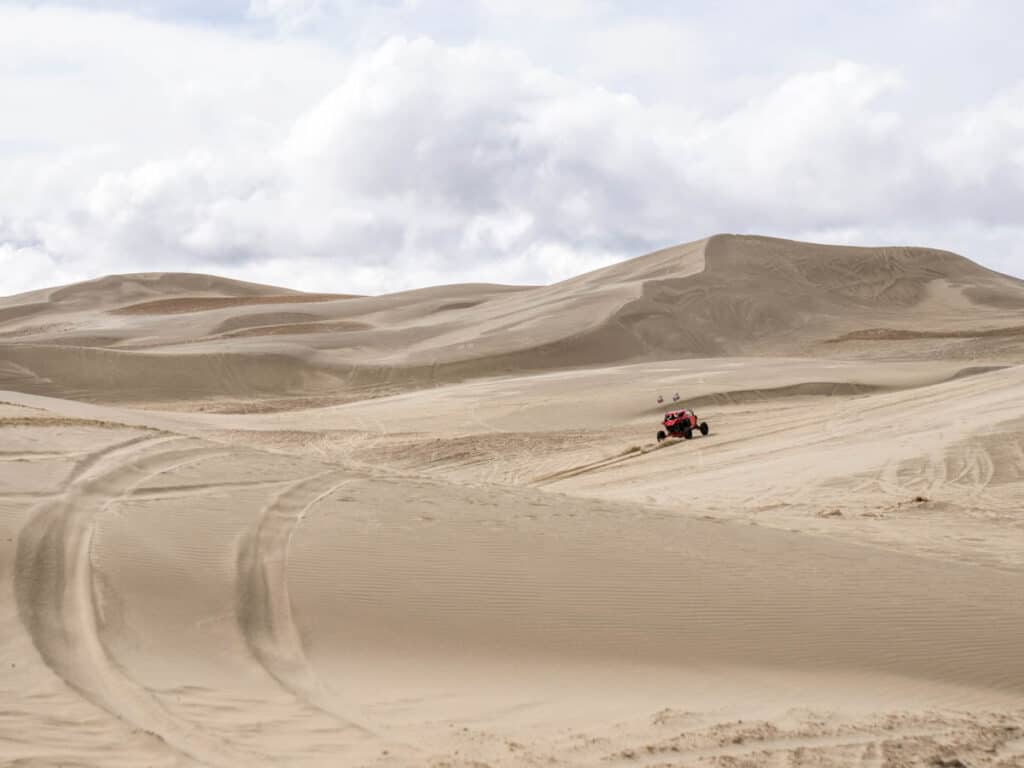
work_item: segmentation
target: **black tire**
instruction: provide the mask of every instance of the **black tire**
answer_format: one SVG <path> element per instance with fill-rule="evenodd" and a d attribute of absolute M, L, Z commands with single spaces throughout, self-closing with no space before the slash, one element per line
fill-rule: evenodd
<path fill-rule="evenodd" d="M 703 436 L 707 435 L 709 431 L 709 428 L 706 422 L 701 422 L 699 426 L 700 431 Z"/>
<path fill-rule="evenodd" d="M 660 429 L 657 433 L 656 438 L 658 443 L 660 443 L 666 439 L 666 435 L 665 431 L 661 430 Z"/>
<path fill-rule="evenodd" d="M 683 437 L 688 440 L 692 439 L 693 435 L 692 429 L 688 427 L 683 429 Z"/>

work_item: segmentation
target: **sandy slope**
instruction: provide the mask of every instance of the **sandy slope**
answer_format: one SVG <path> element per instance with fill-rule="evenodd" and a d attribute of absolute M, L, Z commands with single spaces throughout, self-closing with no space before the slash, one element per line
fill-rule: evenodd
<path fill-rule="evenodd" d="M 889 356 L 1024 359 L 1024 337 L 1019 332 L 1024 284 L 946 252 L 911 248 L 866 249 L 802 244 L 765 238 L 720 236 L 658 252 L 547 287 L 521 288 L 487 285 L 446 286 L 379 297 L 337 297 L 294 293 L 200 276 L 124 276 L 0 301 L 0 386 L 48 395 L 113 402 L 168 402 L 199 399 L 304 398 L 360 399 L 371 393 L 501 374 L 642 361 L 743 354 L 794 354 L 836 357 Z M 898 332 L 950 333 L 910 345 Z"/>
<path fill-rule="evenodd" d="M 1019 327 L 1024 286 L 943 251 L 831 248 L 758 238 L 714 237 L 544 288 L 453 286 L 374 298 L 313 296 L 201 276 L 127 276 L 5 299 L 0 307 L 0 595 L 0 764 L 25 765 L 1024 765 L 1024 384 Z M 712 425 L 708 438 L 656 446 L 657 396 L 678 392 Z"/>

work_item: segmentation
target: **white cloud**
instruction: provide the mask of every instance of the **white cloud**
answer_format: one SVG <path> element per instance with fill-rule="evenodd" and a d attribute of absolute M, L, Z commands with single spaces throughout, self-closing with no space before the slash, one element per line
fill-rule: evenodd
<path fill-rule="evenodd" d="M 976 185 L 994 182 L 1001 176 L 1010 175 L 1021 185 L 1020 192 L 1024 192 L 1024 81 L 1018 86 L 997 94 L 984 104 L 959 115 L 952 133 L 933 145 L 932 157 L 944 169 L 950 182 L 959 185 Z"/>
<path fill-rule="evenodd" d="M 629 91 L 629 79 L 666 63 L 688 66 L 693 27 L 639 19 L 602 33 L 591 24 L 583 38 L 633 53 L 652 43 L 634 70 L 607 60 L 570 73 L 538 61 L 510 40 L 444 43 L 428 36 L 401 37 L 338 54 L 310 40 L 254 38 L 229 29 L 213 30 L 82 11 L 0 9 L 0 97 L 15 110 L 0 126 L 0 239 L 7 269 L 0 274 L 0 294 L 104 272 L 170 270 L 206 271 L 306 288 L 374 292 L 462 280 L 546 282 L 658 247 L 724 230 L 876 242 L 893 241 L 955 248 L 1007 270 L 1024 272 L 1018 212 L 1024 199 L 1024 84 L 1008 88 L 937 122 L 906 108 L 914 85 L 897 69 L 839 59 L 783 76 L 761 77 L 727 108 L 668 90 L 658 98 Z M 272 20 L 283 31 L 312 15 L 356 11 L 343 2 L 264 0 L 250 4 L 248 13 Z M 553 25 L 574 23 L 592 11 L 570 3 L 544 5 L 543 18 Z M 406 2 L 379 12 L 403 15 L 422 12 Z"/>
<path fill-rule="evenodd" d="M 11 243 L 0 243 L 0 274 L 4 275 L 3 284 L 7 293 L 11 294 L 23 292 L 45 286 L 65 283 L 75 279 L 79 279 L 79 275 L 62 270 L 53 260 L 49 254 L 39 248 L 30 246 L 18 246 Z"/>
<path fill-rule="evenodd" d="M 699 126 L 689 147 L 693 160 L 691 176 L 700 188 L 715 192 L 725 208 L 740 209 L 766 223 L 785 224 L 798 220 L 874 212 L 890 203 L 908 181 L 907 165 L 916 162 L 903 142 L 907 128 L 899 114 L 879 108 L 878 99 L 901 85 L 894 73 L 873 70 L 850 62 L 840 62 L 828 69 L 794 76 L 720 120 L 710 120 Z"/>
<path fill-rule="evenodd" d="M 251 0 L 248 9 L 248 16 L 257 19 L 269 19 L 287 31 L 301 28 L 322 19 L 326 10 L 324 0 Z"/>

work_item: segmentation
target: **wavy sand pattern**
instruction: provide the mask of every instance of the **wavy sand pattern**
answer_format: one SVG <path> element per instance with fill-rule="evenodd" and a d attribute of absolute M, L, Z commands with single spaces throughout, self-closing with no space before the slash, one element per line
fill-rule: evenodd
<path fill-rule="evenodd" d="M 378 297 L 310 295 L 200 275 L 130 274 L 0 300 L 0 601 L 0 765 L 689 766 L 1024 766 L 1024 399 L 1023 284 L 941 250 L 835 248 L 756 237 L 715 236 L 545 287 L 447 286 Z M 676 393 L 712 424 L 708 437 L 657 445 L 658 397 Z"/>

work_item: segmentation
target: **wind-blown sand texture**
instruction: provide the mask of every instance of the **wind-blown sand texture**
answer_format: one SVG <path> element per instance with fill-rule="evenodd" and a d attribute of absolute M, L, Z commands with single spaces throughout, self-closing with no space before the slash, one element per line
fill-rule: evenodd
<path fill-rule="evenodd" d="M 1024 396 L 1024 284 L 946 252 L 911 248 L 849 248 L 717 235 L 542 288 L 460 284 L 378 297 L 312 295 L 200 275 L 122 275 L 0 300 L 0 514 L 0 765 L 731 766 L 1024 766 Z M 712 426 L 707 438 L 656 444 L 653 434 L 675 391 Z"/>

